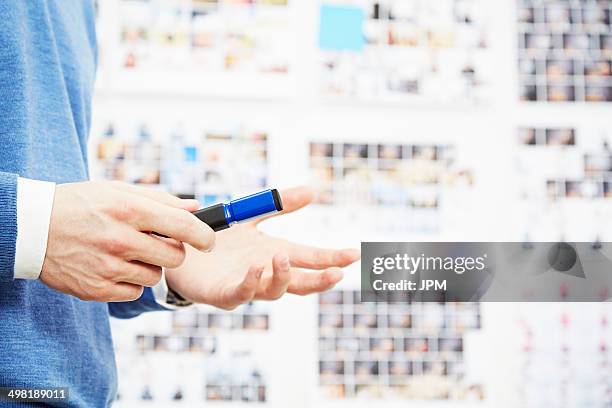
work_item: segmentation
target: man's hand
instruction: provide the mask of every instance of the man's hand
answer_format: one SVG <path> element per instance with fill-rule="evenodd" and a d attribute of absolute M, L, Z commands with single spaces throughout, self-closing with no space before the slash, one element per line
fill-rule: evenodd
<path fill-rule="evenodd" d="M 50 222 L 47 249 L 40 278 L 48 286 L 84 300 L 109 301 L 128 301 L 140 298 L 144 286 L 153 286 L 161 279 L 161 267 L 178 267 L 185 259 L 184 242 L 200 250 L 209 250 L 214 243 L 215 236 L 212 230 L 189 212 L 199 208 L 196 200 L 182 200 L 163 192 L 116 182 L 85 182 L 57 185 Z M 167 239 L 153 236 L 148 232 L 155 232 L 171 237 Z"/>
<path fill-rule="evenodd" d="M 355 250 L 337 250 L 321 249 L 299 245 L 263 234 L 256 227 L 263 219 L 235 226 L 230 229 L 218 232 L 215 249 L 210 253 L 204 254 L 187 246 L 187 255 L 185 263 L 178 268 L 166 270 L 166 277 L 169 287 L 185 298 L 194 302 L 208 304 L 225 309 L 232 309 L 253 299 L 275 300 L 287 292 L 302 295 L 324 291 L 333 287 L 343 276 L 340 268 L 351 264 L 359 259 L 359 252 Z M 307 188 L 298 188 L 281 193 L 284 209 L 280 215 L 297 210 L 311 203 L 313 199 L 313 193 Z M 316 270 L 320 272 L 307 272 L 302 269 Z"/>

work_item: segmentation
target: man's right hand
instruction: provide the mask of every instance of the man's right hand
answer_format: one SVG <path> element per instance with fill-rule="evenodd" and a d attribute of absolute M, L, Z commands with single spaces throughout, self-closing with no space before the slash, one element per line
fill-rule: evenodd
<path fill-rule="evenodd" d="M 197 200 L 183 200 L 156 190 L 115 182 L 85 182 L 69 184 L 57 185 L 50 222 L 47 249 L 40 278 L 49 287 L 85 300 L 106 301 L 130 301 L 140 297 L 144 286 L 153 286 L 158 283 L 162 275 L 160 267 L 175 268 L 181 265 L 185 257 L 184 242 L 204 252 L 213 248 L 215 236 L 213 230 L 190 213 L 198 209 Z M 153 237 L 150 232 L 155 232 L 170 238 Z"/>

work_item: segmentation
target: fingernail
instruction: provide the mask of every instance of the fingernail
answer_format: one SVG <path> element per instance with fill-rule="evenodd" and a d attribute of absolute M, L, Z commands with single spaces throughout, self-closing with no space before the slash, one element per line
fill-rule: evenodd
<path fill-rule="evenodd" d="M 256 278 L 259 279 L 260 279 L 263 273 L 264 268 L 262 267 L 260 267 L 256 273 Z"/>

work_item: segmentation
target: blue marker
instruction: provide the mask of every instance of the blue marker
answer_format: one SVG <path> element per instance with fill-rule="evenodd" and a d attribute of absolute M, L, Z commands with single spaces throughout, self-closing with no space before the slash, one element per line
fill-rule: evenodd
<path fill-rule="evenodd" d="M 193 213 L 196 217 L 211 227 L 214 231 L 218 231 L 229 228 L 233 224 L 249 220 L 267 214 L 282 211 L 283 207 L 279 192 L 275 189 L 264 191 L 231 201 L 228 203 L 217 204 L 197 211 Z"/>

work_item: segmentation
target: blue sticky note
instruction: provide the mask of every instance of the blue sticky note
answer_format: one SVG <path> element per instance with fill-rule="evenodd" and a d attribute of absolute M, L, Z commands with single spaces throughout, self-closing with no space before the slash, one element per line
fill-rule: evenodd
<path fill-rule="evenodd" d="M 190 162 L 192 163 L 197 162 L 197 147 L 193 146 L 185 146 L 184 149 L 185 160 L 186 162 Z"/>
<path fill-rule="evenodd" d="M 320 7 L 320 20 L 319 47 L 324 50 L 336 50 L 361 51 L 365 44 L 365 38 L 363 32 L 363 27 L 365 20 L 365 14 L 363 9 L 359 7 L 324 5 Z"/>

